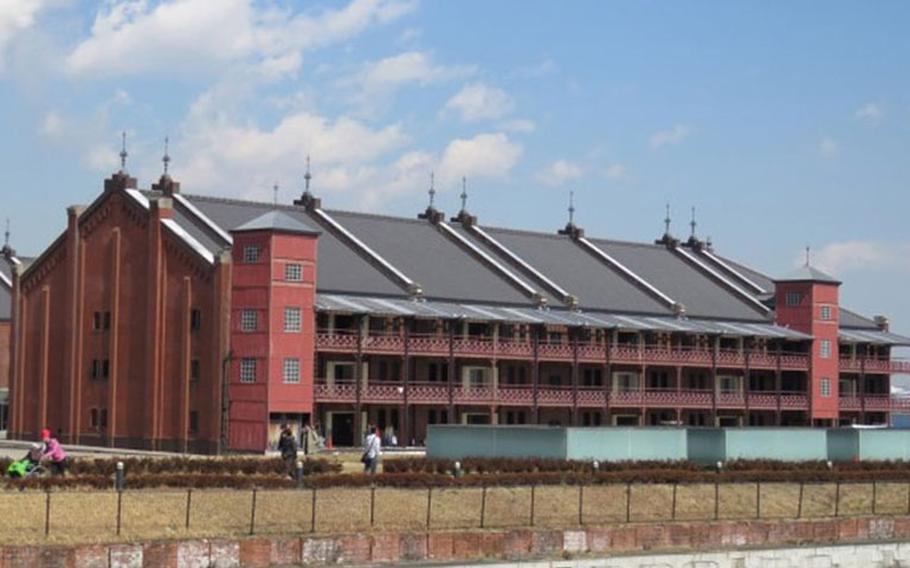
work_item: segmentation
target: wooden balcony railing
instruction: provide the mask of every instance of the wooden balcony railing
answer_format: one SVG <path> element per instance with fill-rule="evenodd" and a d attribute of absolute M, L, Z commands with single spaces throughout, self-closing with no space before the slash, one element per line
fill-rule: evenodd
<path fill-rule="evenodd" d="M 867 359 L 863 360 L 858 358 L 840 358 L 840 367 L 841 371 L 855 372 L 858 373 L 864 370 L 868 373 L 895 374 L 910 374 L 910 360 L 902 359 Z"/>
<path fill-rule="evenodd" d="M 668 347 L 661 345 L 616 344 L 610 347 L 609 358 L 611 363 L 621 365 L 650 365 L 711 367 L 714 361 L 712 350 L 689 347 Z M 503 338 L 496 341 L 488 337 L 455 338 L 452 347 L 456 357 L 479 358 L 532 359 L 534 352 L 533 341 L 527 338 Z M 746 368 L 747 357 L 751 369 L 777 369 L 778 355 L 764 351 L 746 351 L 722 349 L 717 352 L 716 363 L 719 368 Z M 364 354 L 401 355 L 405 352 L 405 338 L 402 334 L 372 333 L 362 337 L 360 348 Z M 450 348 L 449 340 L 445 335 L 423 334 L 411 334 L 408 339 L 409 354 L 418 355 L 448 357 Z M 316 336 L 317 351 L 355 353 L 358 349 L 358 336 L 349 332 L 330 332 L 319 331 Z M 538 358 L 542 361 L 573 361 L 576 349 L 571 342 L 542 340 L 538 344 Z M 604 344 L 595 342 L 584 342 L 577 345 L 577 354 L 579 362 L 591 364 L 603 363 L 607 360 Z M 780 355 L 780 367 L 785 370 L 809 370 L 809 359 L 806 354 L 789 353 Z"/>

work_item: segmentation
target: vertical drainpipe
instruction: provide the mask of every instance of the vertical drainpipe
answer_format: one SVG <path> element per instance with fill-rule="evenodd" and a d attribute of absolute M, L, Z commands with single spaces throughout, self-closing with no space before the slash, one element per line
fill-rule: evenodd
<path fill-rule="evenodd" d="M 611 419 L 611 403 L 610 399 L 612 388 L 612 375 L 611 354 L 612 344 L 611 340 L 612 334 L 612 330 L 604 330 L 604 369 L 603 384 L 605 400 L 605 408 L 604 425 L 610 425 Z"/>
<path fill-rule="evenodd" d="M 540 329 L 532 325 L 528 327 L 532 332 L 532 353 L 533 357 L 532 376 L 532 397 L 533 407 L 532 412 L 534 425 L 538 425 L 540 421 L 539 394 L 540 371 L 539 348 L 540 336 L 539 338 Z"/>
<path fill-rule="evenodd" d="M 865 425 L 866 419 L 866 402 L 865 398 L 866 384 L 866 379 L 865 366 L 868 353 L 868 346 L 865 346 L 862 350 L 860 356 L 860 382 L 859 386 L 860 398 L 860 423 Z"/>
<path fill-rule="evenodd" d="M 778 340 L 776 351 L 775 387 L 776 397 L 776 426 L 782 426 L 782 410 L 781 406 L 782 386 L 782 355 L 780 342 Z"/>
<path fill-rule="evenodd" d="M 572 407 L 571 426 L 579 426 L 578 406 L 579 374 L 579 357 L 578 353 L 579 341 L 579 328 L 573 329 L 569 327 L 569 336 L 572 342 L 572 368 L 571 372 L 572 390 Z"/>
<path fill-rule="evenodd" d="M 411 361 L 410 352 L 410 321 L 406 318 L 402 318 L 404 351 L 402 364 L 403 382 L 403 411 L 400 413 L 402 417 L 401 432 L 403 439 L 399 442 L 404 445 L 410 445 L 410 440 L 413 434 L 412 430 L 413 426 L 410 416 L 409 392 L 410 388 Z"/>
<path fill-rule="evenodd" d="M 121 245 L 122 234 L 119 228 L 114 228 L 112 232 L 113 236 L 112 252 L 111 297 L 111 324 L 109 332 L 110 350 L 109 400 L 108 425 L 109 444 L 112 448 L 116 443 L 118 412 L 119 408 L 117 403 L 119 375 L 120 308 Z"/>
<path fill-rule="evenodd" d="M 744 349 L 744 355 L 745 369 L 743 389 L 745 409 L 745 426 L 750 426 L 750 396 L 749 391 L 751 375 L 750 360 L 752 347 L 750 343 L 750 347 Z M 745 343 L 745 338 L 743 340 Z"/>
<path fill-rule="evenodd" d="M 717 362 L 720 337 L 714 335 L 712 343 L 711 376 L 712 374 L 712 427 L 717 427 L 718 423 L 717 405 L 718 383 Z"/>

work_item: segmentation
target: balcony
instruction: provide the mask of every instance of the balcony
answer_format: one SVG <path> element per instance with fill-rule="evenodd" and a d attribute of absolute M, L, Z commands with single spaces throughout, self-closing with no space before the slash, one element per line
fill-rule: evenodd
<path fill-rule="evenodd" d="M 854 372 L 859 373 L 865 370 L 866 373 L 891 374 L 910 374 L 910 360 L 900 359 L 874 359 L 840 358 L 840 370 L 843 372 Z"/>
<path fill-rule="evenodd" d="M 503 338 L 496 341 L 488 337 L 458 337 L 451 344 L 447 336 L 435 334 L 411 334 L 408 339 L 408 352 L 412 355 L 448 357 L 451 349 L 455 357 L 464 358 L 533 360 L 534 344 L 529 338 Z M 609 360 L 614 365 L 654 365 L 710 368 L 714 362 L 711 350 L 688 347 L 668 347 L 661 345 L 616 344 L 610 347 Z M 750 368 L 775 370 L 779 363 L 782 370 L 806 371 L 810 368 L 807 354 L 787 353 L 778 357 L 775 353 L 721 349 L 717 354 L 717 367 L 744 369 L 748 360 Z M 406 339 L 400 334 L 372 333 L 362 337 L 360 348 L 364 354 L 404 356 Z M 349 332 L 333 332 L 319 331 L 316 336 L 317 351 L 354 354 L 358 351 L 358 336 Z M 543 340 L 538 343 L 538 360 L 572 363 L 577 349 L 569 341 L 551 341 Z M 604 364 L 607 359 L 605 345 L 595 342 L 584 342 L 577 345 L 578 362 L 589 364 Z M 910 363 L 906 363 L 906 372 L 910 372 Z"/>

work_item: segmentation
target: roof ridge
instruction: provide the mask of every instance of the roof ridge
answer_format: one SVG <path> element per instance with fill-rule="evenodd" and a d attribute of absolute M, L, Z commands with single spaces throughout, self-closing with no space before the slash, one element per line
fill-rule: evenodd
<path fill-rule="evenodd" d="M 383 220 L 400 221 L 416 224 L 425 225 L 426 221 L 421 219 L 385 214 L 372 213 L 337 209 L 329 209 L 323 208 L 323 210 L 333 215 L 340 215 L 353 216 L 363 218 Z"/>

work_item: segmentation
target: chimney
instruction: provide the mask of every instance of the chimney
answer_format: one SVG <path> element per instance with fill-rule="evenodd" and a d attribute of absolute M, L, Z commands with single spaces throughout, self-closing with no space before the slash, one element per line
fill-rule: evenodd
<path fill-rule="evenodd" d="M 880 331 L 885 332 L 890 332 L 890 321 L 886 316 L 882 315 L 877 315 L 873 318 L 876 324 Z"/>

